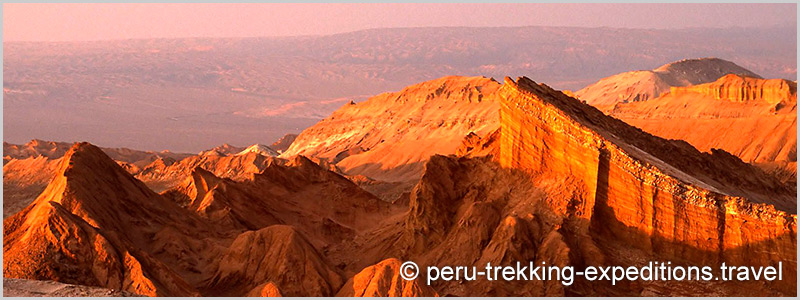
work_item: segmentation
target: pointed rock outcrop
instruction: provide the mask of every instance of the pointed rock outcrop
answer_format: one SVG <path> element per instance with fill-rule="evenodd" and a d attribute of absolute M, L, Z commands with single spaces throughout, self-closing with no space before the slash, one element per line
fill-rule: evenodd
<path fill-rule="evenodd" d="M 400 273 L 402 262 L 394 258 L 389 258 L 364 269 L 346 282 L 336 295 L 338 297 L 435 297 L 439 295 L 419 278 L 409 281 L 402 278 Z"/>
<path fill-rule="evenodd" d="M 138 294 L 156 296 L 197 295 L 196 291 L 173 270 L 142 249 L 152 247 L 152 235 L 162 231 L 165 225 L 179 223 L 192 224 L 191 216 L 181 214 L 178 207 L 165 201 L 125 171 L 98 148 L 86 143 L 77 143 L 65 154 L 57 171 L 57 175 L 38 198 L 24 210 L 4 221 L 4 276 L 8 277 L 32 279 L 50 279 L 70 283 L 99 286 L 124 290 Z"/>
<path fill-rule="evenodd" d="M 279 293 L 283 296 L 332 296 L 341 285 L 343 281 L 342 277 L 331 267 L 305 238 L 290 226 L 282 225 L 274 225 L 255 231 L 250 231 L 240 234 L 222 256 L 218 270 L 208 282 L 207 295 L 244 295 L 250 293 L 274 293 L 276 289 L 280 289 Z"/>

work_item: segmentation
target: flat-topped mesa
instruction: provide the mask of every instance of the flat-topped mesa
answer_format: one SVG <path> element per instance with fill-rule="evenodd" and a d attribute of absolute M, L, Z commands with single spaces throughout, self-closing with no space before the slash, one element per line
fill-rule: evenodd
<path fill-rule="evenodd" d="M 501 106 L 501 129 L 499 163 L 504 167 L 520 169 L 544 178 L 561 178 L 581 186 L 584 191 L 576 208 L 578 216 L 589 220 L 590 228 L 598 237 L 610 236 L 641 249 L 676 259 L 699 263 L 748 263 L 752 265 L 775 265 L 782 259 L 786 273 L 794 274 L 796 269 L 796 222 L 794 193 L 756 168 L 723 151 L 700 152 L 684 142 L 658 138 L 606 115 L 594 108 L 544 85 L 523 77 L 516 82 L 508 78 L 498 94 Z M 785 285 L 779 288 L 794 291 L 797 287 Z"/>
<path fill-rule="evenodd" d="M 690 93 L 698 93 L 710 96 L 717 100 L 724 100 L 734 102 L 758 102 L 771 104 L 784 103 L 796 103 L 796 83 L 794 82 L 782 79 L 765 79 L 728 74 L 711 83 L 682 87 L 671 87 L 670 93 L 676 95 Z"/>
<path fill-rule="evenodd" d="M 481 77 L 446 76 L 438 79 L 424 82 L 409 86 L 400 91 L 399 94 L 425 96 L 425 97 L 407 98 L 419 101 L 441 101 L 443 100 L 455 102 L 463 101 L 474 102 L 478 102 L 482 101 L 484 96 L 481 92 L 481 89 L 494 83 L 500 85 L 493 78 Z M 397 97 L 397 101 L 406 97 Z"/>
<path fill-rule="evenodd" d="M 647 132 L 663 138 L 686 141 L 699 150 L 707 152 L 715 148 L 724 150 L 747 162 L 753 163 L 770 173 L 780 177 L 792 187 L 796 177 L 797 120 L 796 83 L 781 79 L 762 79 L 745 76 L 726 75 L 713 82 L 685 87 L 673 87 L 671 91 L 651 101 L 628 103 L 618 103 L 607 113 Z"/>
<path fill-rule="evenodd" d="M 331 116 L 304 130 L 281 156 L 285 158 L 300 155 L 327 160 L 347 174 L 358 174 L 388 182 L 415 181 L 422 174 L 424 163 L 433 154 L 454 154 L 466 134 L 473 132 L 481 136 L 496 129 L 498 106 L 492 95 L 501 85 L 492 78 L 449 76 L 405 87 L 402 91 L 381 94 L 359 103 L 346 105 L 334 112 Z"/>

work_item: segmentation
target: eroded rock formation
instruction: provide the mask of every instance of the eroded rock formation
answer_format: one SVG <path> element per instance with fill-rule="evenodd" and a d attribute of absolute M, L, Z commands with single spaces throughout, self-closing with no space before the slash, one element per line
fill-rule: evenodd
<path fill-rule="evenodd" d="M 420 279 L 416 279 L 412 281 L 407 281 L 400 276 L 400 269 L 402 262 L 394 258 L 389 258 L 364 269 L 346 282 L 342 288 L 336 295 L 339 297 L 433 297 L 438 296 L 436 292 Z"/>
<path fill-rule="evenodd" d="M 66 153 L 59 166 L 57 175 L 35 201 L 22 211 L 4 221 L 4 276 L 29 279 L 52 279 L 67 283 L 106 287 L 149 296 L 198 295 L 196 291 L 173 269 L 137 246 L 147 244 L 152 252 L 164 238 L 170 238 L 168 231 L 180 231 L 189 226 L 194 226 L 193 232 L 201 232 L 205 227 L 202 222 L 181 210 L 178 206 L 165 201 L 127 173 L 97 147 L 84 143 L 75 145 Z M 187 243 L 176 249 L 161 249 L 163 259 L 179 261 L 183 255 L 177 251 L 190 250 L 191 245 Z"/>
<path fill-rule="evenodd" d="M 722 149 L 737 156 L 747 162 L 753 163 L 781 178 L 791 186 L 795 186 L 796 181 L 797 115 L 796 83 L 787 80 L 773 79 L 768 80 L 734 75 L 727 75 L 711 83 L 685 87 L 675 87 L 668 93 L 656 99 L 645 102 L 620 104 L 610 111 L 611 115 L 648 132 L 664 138 L 685 140 L 700 150 Z"/>
<path fill-rule="evenodd" d="M 784 280 L 773 282 L 758 281 L 729 283 L 712 280 L 705 289 L 693 283 L 636 281 L 612 285 L 607 282 L 591 282 L 579 279 L 568 287 L 556 281 L 502 283 L 483 280 L 458 282 L 437 281 L 433 286 L 440 295 L 515 295 L 534 296 L 557 295 L 789 295 L 796 293 L 796 221 L 794 192 L 756 168 L 723 151 L 702 153 L 685 143 L 661 139 L 605 115 L 594 108 L 543 85 L 522 78 L 515 82 L 509 78 L 497 94 L 502 106 L 497 157 L 478 158 L 433 156 L 427 163 L 423 176 L 410 195 L 409 211 L 403 219 L 386 224 L 363 239 L 363 243 L 388 255 L 414 261 L 423 266 L 474 266 L 489 263 L 506 265 L 521 261 L 580 268 L 606 265 L 641 266 L 650 261 L 670 261 L 677 265 L 702 265 L 717 266 L 721 263 L 752 266 L 783 266 Z"/>
<path fill-rule="evenodd" d="M 272 164 L 248 180 L 238 181 L 220 178 L 198 167 L 183 185 L 162 195 L 156 194 L 96 147 L 85 143 L 79 143 L 72 147 L 60 161 L 54 178 L 37 200 L 20 212 L 4 221 L 4 277 L 57 280 L 66 283 L 98 286 L 152 296 L 231 295 L 293 295 L 322 296 L 335 294 L 344 283 L 341 267 L 336 267 L 318 250 L 351 240 L 354 235 L 375 226 L 388 214 L 399 212 L 346 179 L 302 157 L 280 164 Z"/>
<path fill-rule="evenodd" d="M 384 202 L 351 181 L 372 182 L 370 178 L 345 177 L 301 155 L 282 160 L 253 153 L 237 156 L 197 156 L 178 161 L 161 160 L 156 169 L 173 179 L 182 178 L 178 185 L 158 195 L 96 147 L 83 143 L 73 146 L 58 163 L 53 180 L 33 204 L 4 221 L 4 276 L 43 279 L 119 289 L 143 295 L 364 296 L 454 295 L 459 296 L 587 296 L 732 295 L 775 296 L 796 294 L 796 191 L 726 151 L 700 152 L 686 142 L 659 138 L 609 116 L 576 99 L 525 78 L 507 80 L 493 92 L 499 129 L 464 135 L 452 146 L 453 156 L 432 155 L 419 162 L 424 166 L 415 187 L 392 203 Z M 410 259 L 424 269 L 428 266 L 456 266 L 511 265 L 518 262 L 583 268 L 587 266 L 641 266 L 650 261 L 670 261 L 677 265 L 714 265 L 725 263 L 758 267 L 782 263 L 783 281 L 718 282 L 628 281 L 613 285 L 606 281 L 587 281 L 578 277 L 568 286 L 559 280 L 527 281 L 435 281 L 429 286 L 420 278 L 410 283 L 399 278 L 399 264 Z M 472 86 L 454 94 L 474 92 Z M 223 175 L 233 169 L 240 176 Z M 359 155 L 356 150 L 341 160 Z"/>
<path fill-rule="evenodd" d="M 276 288 L 281 296 L 332 296 L 341 285 L 343 280 L 336 270 L 332 268 L 307 240 L 291 226 L 283 225 L 272 225 L 256 231 L 248 231 L 239 235 L 225 252 L 219 263 L 219 268 L 207 284 L 206 295 L 243 295 L 257 293 L 273 293 Z"/>
<path fill-rule="evenodd" d="M 725 262 L 753 265 L 775 265 L 783 259 L 786 274 L 796 274 L 796 223 L 794 191 L 782 186 L 759 170 L 722 151 L 714 151 L 710 154 L 702 153 L 687 145 L 657 138 L 604 115 L 597 110 L 547 87 L 521 77 L 515 84 L 509 80 L 501 91 L 501 136 L 499 161 L 502 166 L 525 170 L 533 174 L 546 174 L 574 178 L 583 190 L 582 200 L 574 207 L 577 215 L 586 220 L 594 236 L 609 235 L 628 245 L 673 259 L 680 259 L 696 263 L 715 264 Z M 783 292 L 795 293 L 796 287 L 792 279 L 777 284 Z"/>
<path fill-rule="evenodd" d="M 765 79 L 741 76 L 733 74 L 728 74 L 711 83 L 694 85 L 683 87 L 671 87 L 670 93 L 676 96 L 687 93 L 697 93 L 713 97 L 715 100 L 719 100 L 735 102 L 761 102 L 774 105 L 782 102 L 786 104 L 796 103 L 796 83 L 787 80 L 775 79 Z"/>
<path fill-rule="evenodd" d="M 296 134 L 287 134 L 282 137 L 269 146 L 271 148 L 281 153 L 287 150 L 295 140 L 296 139 L 298 135 Z"/>

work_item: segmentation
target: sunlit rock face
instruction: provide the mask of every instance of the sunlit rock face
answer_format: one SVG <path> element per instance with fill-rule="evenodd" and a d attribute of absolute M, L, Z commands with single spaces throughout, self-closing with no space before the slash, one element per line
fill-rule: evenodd
<path fill-rule="evenodd" d="M 771 104 L 776 104 L 782 102 L 796 102 L 796 83 L 782 79 L 765 79 L 728 74 L 711 83 L 682 87 L 671 87 L 670 93 L 676 95 L 688 93 L 697 93 L 710 96 L 717 100 L 724 100 L 734 102 L 761 102 Z"/>
<path fill-rule="evenodd" d="M 282 165 L 273 162 L 247 180 L 239 181 L 218 177 L 198 166 L 181 185 L 162 194 L 155 193 L 97 147 L 86 143 L 78 143 L 71 147 L 58 162 L 52 180 L 38 198 L 21 211 L 3 221 L 3 273 L 5 277 L 42 280 L 103 287 L 151 296 L 249 295 L 328 296 L 336 294 L 344 283 L 340 268 L 332 265 L 320 250 L 338 243 L 346 243 L 357 232 L 366 231 L 389 213 L 389 205 L 360 189 L 352 182 L 300 156 Z"/>
<path fill-rule="evenodd" d="M 794 193 L 757 169 L 722 151 L 702 153 L 684 143 L 657 138 L 603 114 L 595 109 L 548 87 L 522 77 L 515 82 L 508 78 L 500 91 L 501 119 L 499 161 L 502 167 L 521 169 L 533 174 L 572 178 L 582 187 L 583 194 L 578 197 L 575 207 L 595 236 L 609 236 L 624 243 L 668 258 L 702 264 L 717 264 L 724 262 L 753 265 L 777 265 L 782 260 L 785 273 L 793 277 L 796 269 L 796 222 Z M 784 290 L 796 290 L 794 279 L 774 283 Z"/>
<path fill-rule="evenodd" d="M 341 297 L 433 297 L 438 296 L 434 290 L 419 278 L 412 280 L 405 280 L 400 276 L 402 262 L 395 258 L 390 258 L 365 268 L 347 281 L 336 296 Z"/>
<path fill-rule="evenodd" d="M 446 155 L 455 153 L 464 137 L 472 132 L 481 136 L 496 129 L 498 105 L 491 95 L 502 85 L 492 78 L 449 76 L 409 86 L 397 92 L 379 94 L 363 102 L 346 104 L 328 117 L 303 131 L 281 156 L 285 158 L 300 155 L 322 159 L 334 164 L 347 174 L 359 174 L 383 181 L 416 181 L 422 173 L 425 162 L 431 155 L 438 154 Z"/>
<path fill-rule="evenodd" d="M 30 205 L 15 215 L 4 220 L 4 249 L 3 272 L 5 277 L 32 279 L 49 279 L 67 283 L 106 287 L 149 296 L 200 295 L 178 274 L 185 270 L 175 266 L 169 267 L 162 261 L 178 261 L 205 248 L 199 240 L 207 228 L 195 218 L 148 189 L 95 146 L 85 143 L 79 143 L 70 148 L 60 161 L 56 174 L 43 193 Z M 176 233 L 190 231 L 198 235 L 180 235 Z M 172 242 L 177 243 L 172 246 L 164 246 Z M 195 238 L 198 242 L 187 242 Z"/>
<path fill-rule="evenodd" d="M 712 149 L 721 149 L 757 166 L 779 178 L 790 186 L 796 186 L 797 120 L 797 105 L 796 82 L 780 79 L 764 79 L 734 75 L 730 74 L 710 83 L 681 87 L 674 87 L 667 93 L 651 101 L 617 104 L 608 114 L 662 138 L 684 140 L 699 150 L 708 152 Z"/>

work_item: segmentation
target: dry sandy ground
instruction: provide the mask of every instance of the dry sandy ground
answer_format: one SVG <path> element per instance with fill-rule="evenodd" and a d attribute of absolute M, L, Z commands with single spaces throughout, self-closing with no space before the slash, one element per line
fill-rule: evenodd
<path fill-rule="evenodd" d="M 3 278 L 3 297 L 121 297 L 138 296 L 138 295 L 123 291 L 119 291 L 105 288 L 66 284 L 53 281 L 44 281 L 8 278 Z"/>

